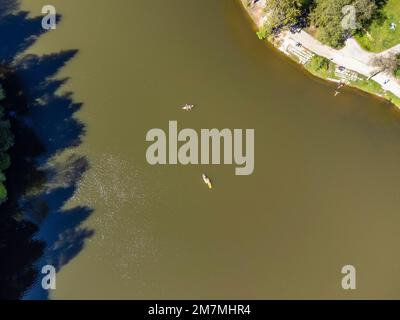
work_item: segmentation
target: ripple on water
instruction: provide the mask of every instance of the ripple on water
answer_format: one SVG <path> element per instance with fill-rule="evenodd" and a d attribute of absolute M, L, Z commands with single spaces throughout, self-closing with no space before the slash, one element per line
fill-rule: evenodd
<path fill-rule="evenodd" d="M 113 264 L 121 276 L 126 279 L 130 279 L 133 275 L 145 261 L 155 262 L 157 251 L 154 244 L 151 228 L 151 211 L 145 208 L 157 197 L 157 193 L 149 188 L 144 176 L 140 169 L 136 168 L 133 163 L 113 154 L 102 154 L 104 155 L 91 157 L 90 169 L 80 184 L 73 198 L 73 202 L 92 207 L 94 211 L 89 223 L 96 233 L 90 241 L 96 248 L 87 252 L 93 258 L 103 261 L 112 259 Z"/>

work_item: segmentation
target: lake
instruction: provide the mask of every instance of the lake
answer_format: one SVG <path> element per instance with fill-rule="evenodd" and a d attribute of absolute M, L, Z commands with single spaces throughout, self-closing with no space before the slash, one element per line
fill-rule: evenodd
<path fill-rule="evenodd" d="M 334 98 L 335 85 L 312 77 L 269 45 L 258 40 L 251 23 L 236 0 L 77 1 L 51 0 L 62 18 L 57 28 L 43 35 L 27 52 L 45 54 L 76 48 L 78 52 L 57 75 L 69 79 L 60 92 L 72 91 L 74 101 L 84 103 L 76 116 L 87 128 L 82 143 L 74 151 L 86 157 L 90 165 L 65 207 L 87 206 L 94 210 L 82 225 L 93 231 L 78 254 L 61 268 L 57 275 L 57 289 L 51 292 L 50 299 L 214 299 L 400 298 L 400 231 L 400 114 L 387 102 L 348 88 Z M 168 130 L 168 123 L 175 120 L 183 128 L 255 129 L 255 167 L 252 176 L 235 176 L 234 165 L 180 165 L 150 166 L 146 160 L 146 133 L 153 128 Z M 341 288 L 341 268 L 349 263 L 357 268 L 357 291 L 346 291 Z M 22 8 L 37 16 L 46 3 L 39 1 L 22 1 Z M 209 190 L 200 177 L 204 171 L 213 180 L 214 188 Z M 197 107 L 189 113 L 180 109 L 186 103 L 193 103 Z"/>

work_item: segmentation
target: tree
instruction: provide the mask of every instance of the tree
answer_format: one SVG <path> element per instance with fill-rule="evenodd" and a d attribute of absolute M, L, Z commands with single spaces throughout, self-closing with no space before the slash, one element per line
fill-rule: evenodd
<path fill-rule="evenodd" d="M 7 198 L 7 191 L 3 183 L 1 181 L 0 183 L 0 206 Z"/>
<path fill-rule="evenodd" d="M 349 4 L 349 0 L 316 0 L 315 6 L 310 15 L 310 22 L 317 27 L 317 31 L 316 36 L 321 42 L 328 44 L 334 47 L 338 47 L 342 40 L 343 36 L 343 29 L 341 28 L 342 14 L 342 9 L 344 6 Z"/>
<path fill-rule="evenodd" d="M 7 198 L 7 191 L 3 183 L 6 181 L 6 177 L 3 172 L 5 170 L 10 166 L 10 157 L 6 152 L 13 146 L 14 142 L 14 137 L 11 131 L 10 126 L 11 128 L 9 120 L 4 120 L 4 109 L 0 105 L 0 206 Z M 0 101 L 5 99 L 6 95 L 1 85 L 0 86 Z"/>
<path fill-rule="evenodd" d="M 400 56 L 397 54 L 388 54 L 386 55 L 380 55 L 372 59 L 371 64 L 376 67 L 382 70 L 381 71 L 381 72 L 386 71 L 390 73 L 391 74 L 395 74 L 395 73 L 398 69 L 400 65 Z"/>
<path fill-rule="evenodd" d="M 269 13 L 271 20 L 276 27 L 288 25 L 296 23 L 299 16 L 300 16 L 301 12 L 302 0 L 269 0 L 266 7 Z"/>
<path fill-rule="evenodd" d="M 312 24 L 317 28 L 316 37 L 322 42 L 334 47 L 339 47 L 343 44 L 346 37 L 354 34 L 367 25 L 378 8 L 373 0 L 316 0 L 314 7 L 309 17 Z M 350 19 L 354 24 L 348 28 L 343 28 L 343 23 L 346 19 Z M 350 8 L 347 6 L 352 6 L 353 10 L 347 11 L 343 9 Z"/>
<path fill-rule="evenodd" d="M 10 156 L 6 153 L 4 153 L 0 152 L 0 171 L 1 171 L 5 170 L 9 168 L 11 163 Z"/>
<path fill-rule="evenodd" d="M 272 33 L 275 30 L 279 29 L 279 28 L 296 24 L 301 16 L 305 5 L 310 0 L 268 0 L 266 3 L 266 8 L 265 8 L 268 19 L 265 25 L 261 29 L 259 34 L 265 37 Z"/>
<path fill-rule="evenodd" d="M 7 120 L 4 120 L 0 121 L 0 151 L 4 152 L 8 150 L 13 146 L 14 142 L 14 138 L 11 132 L 10 127 L 10 122 Z"/>
<path fill-rule="evenodd" d="M 377 11 L 378 8 L 374 0 L 355 0 L 353 4 L 355 7 L 357 15 L 357 20 L 359 24 L 359 28 L 365 28 L 366 26 L 371 20 L 373 16 Z"/>

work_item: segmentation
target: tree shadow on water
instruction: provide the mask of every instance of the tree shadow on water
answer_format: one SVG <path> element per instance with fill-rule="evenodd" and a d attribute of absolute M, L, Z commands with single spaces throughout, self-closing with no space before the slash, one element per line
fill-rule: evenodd
<path fill-rule="evenodd" d="M 18 65 L 17 73 L 28 85 L 24 88 L 24 92 L 29 96 L 31 101 L 30 108 L 29 120 L 34 127 L 37 134 L 46 146 L 46 153 L 42 155 L 47 159 L 53 155 L 68 148 L 78 146 L 84 133 L 84 125 L 76 120 L 72 115 L 81 108 L 82 104 L 72 102 L 72 93 L 66 93 L 62 95 L 54 95 L 54 93 L 61 85 L 65 83 L 68 79 L 59 80 L 50 78 L 78 52 L 74 50 L 38 57 L 30 55 L 24 58 Z"/>
<path fill-rule="evenodd" d="M 85 133 L 85 127 L 73 116 L 83 105 L 73 101 L 72 93 L 57 94 L 57 90 L 69 79 L 56 79 L 58 71 L 63 67 L 77 54 L 77 50 L 64 51 L 43 56 L 22 54 L 44 32 L 41 28 L 41 18 L 30 18 L 27 12 L 19 11 L 18 2 L 13 0 L 0 0 L 0 35 L 2 42 L 0 49 L 0 61 L 2 61 L 2 77 L 0 81 L 7 94 L 6 100 L 1 102 L 10 120 L 16 143 L 10 152 L 12 160 L 11 166 L 6 172 L 7 180 L 8 200 L 0 208 L 0 299 L 47 299 L 50 293 L 41 288 L 41 267 L 48 264 L 53 265 L 58 271 L 82 250 L 86 240 L 95 233 L 81 225 L 92 212 L 91 208 L 80 206 L 69 208 L 67 204 L 74 194 L 80 179 L 90 166 L 86 158 L 68 151 L 69 156 L 57 157 L 65 151 L 72 149 L 80 144 Z"/>

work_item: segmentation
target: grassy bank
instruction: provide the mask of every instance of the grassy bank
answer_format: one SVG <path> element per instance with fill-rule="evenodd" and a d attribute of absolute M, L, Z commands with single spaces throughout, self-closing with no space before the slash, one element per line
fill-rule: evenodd
<path fill-rule="evenodd" d="M 335 71 L 336 65 L 327 59 L 319 56 L 314 56 L 304 67 L 311 73 L 315 76 L 319 77 L 320 78 L 325 79 L 340 80 L 335 76 Z"/>
<path fill-rule="evenodd" d="M 368 29 L 361 32 L 356 35 L 356 38 L 362 47 L 371 52 L 381 52 L 390 48 L 400 43 L 400 0 L 387 0 L 386 4 L 383 4 L 376 17 L 372 22 Z"/>
<path fill-rule="evenodd" d="M 358 74 L 359 79 L 355 81 L 350 81 L 346 83 L 350 87 L 356 88 L 368 93 L 387 99 L 400 109 L 400 98 L 399 98 L 390 92 L 384 90 L 381 85 L 376 82 L 372 80 L 368 80 L 367 77 Z M 305 69 L 313 75 L 325 80 L 336 81 L 342 80 L 335 74 L 336 65 L 327 59 L 319 56 L 314 56 L 305 66 L 304 64 Z"/>

